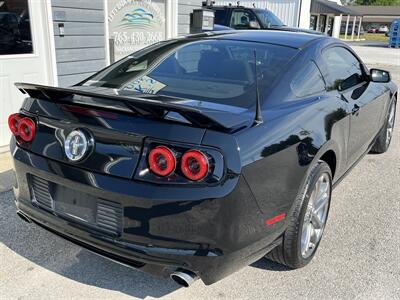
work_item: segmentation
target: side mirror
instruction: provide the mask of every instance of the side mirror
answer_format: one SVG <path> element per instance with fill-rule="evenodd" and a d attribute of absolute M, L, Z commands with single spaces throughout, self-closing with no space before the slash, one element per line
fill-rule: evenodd
<path fill-rule="evenodd" d="M 249 28 L 254 29 L 260 29 L 260 26 L 258 22 L 256 21 L 250 21 L 249 24 Z"/>
<path fill-rule="evenodd" d="M 370 78 L 372 82 L 374 82 L 385 83 L 390 82 L 391 78 L 389 72 L 384 70 L 376 69 L 371 69 L 370 72 Z"/>

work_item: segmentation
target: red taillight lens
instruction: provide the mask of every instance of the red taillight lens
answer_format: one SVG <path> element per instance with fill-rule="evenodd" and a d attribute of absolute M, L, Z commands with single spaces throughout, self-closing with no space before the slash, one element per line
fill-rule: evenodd
<path fill-rule="evenodd" d="M 148 160 L 149 167 L 152 172 L 159 176 L 167 176 L 171 174 L 175 170 L 176 166 L 176 159 L 174 153 L 167 147 L 163 146 L 159 146 L 150 151 L 149 155 Z"/>
<path fill-rule="evenodd" d="M 26 142 L 30 142 L 34 139 L 36 132 L 36 127 L 35 122 L 31 119 L 27 117 L 25 117 L 20 120 L 18 124 L 18 132 L 19 136 L 22 140 Z"/>
<path fill-rule="evenodd" d="M 18 136 L 18 129 L 19 121 L 20 121 L 22 117 L 18 114 L 13 114 L 9 116 L 8 121 L 8 125 L 13 135 Z"/>
<path fill-rule="evenodd" d="M 189 179 L 193 181 L 198 181 L 204 178 L 208 174 L 209 170 L 209 165 L 207 157 L 201 151 L 195 150 L 190 150 L 185 153 L 182 157 L 181 164 L 181 169 L 184 175 Z"/>

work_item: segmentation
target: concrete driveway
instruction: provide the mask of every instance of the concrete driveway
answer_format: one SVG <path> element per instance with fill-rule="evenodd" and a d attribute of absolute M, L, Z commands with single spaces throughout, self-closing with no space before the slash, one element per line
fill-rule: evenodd
<path fill-rule="evenodd" d="M 16 216 L 12 192 L 0 193 L 0 299 L 111 299 L 135 298 L 146 299 L 164 297 L 168 299 L 250 299 L 295 298 L 327 299 L 336 298 L 355 299 L 400 299 L 400 131 L 397 123 L 391 147 L 387 153 L 382 155 L 368 155 L 334 191 L 330 214 L 325 234 L 317 254 L 312 263 L 303 269 L 292 271 L 266 260 L 261 260 L 223 280 L 209 287 L 198 281 L 189 289 L 181 288 L 171 281 L 158 278 L 119 265 L 97 256 L 32 225 L 23 222 Z M 396 81 L 400 85 L 400 64 L 389 66 L 385 63 L 379 67 L 391 70 Z M 400 117 L 400 104 L 396 112 Z"/>

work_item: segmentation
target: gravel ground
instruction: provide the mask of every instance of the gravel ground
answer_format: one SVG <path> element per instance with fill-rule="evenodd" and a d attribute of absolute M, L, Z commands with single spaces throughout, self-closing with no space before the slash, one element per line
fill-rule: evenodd
<path fill-rule="evenodd" d="M 316 257 L 308 266 L 300 270 L 290 271 L 266 260 L 261 260 L 215 284 L 207 287 L 199 280 L 189 289 L 181 288 L 171 281 L 157 278 L 106 260 L 61 239 L 35 226 L 23 222 L 16 216 L 12 192 L 0 193 L 0 299 L 61 299 L 138 298 L 145 299 L 164 297 L 168 299 L 264 299 L 272 298 L 349 299 L 400 299 L 400 155 L 400 141 L 399 124 L 397 124 L 391 147 L 387 153 L 382 155 L 368 155 L 334 191 L 330 214 L 325 234 Z M 400 83 L 400 65 L 385 68 L 391 71 L 398 84 Z M 400 116 L 400 104 L 396 114 Z"/>

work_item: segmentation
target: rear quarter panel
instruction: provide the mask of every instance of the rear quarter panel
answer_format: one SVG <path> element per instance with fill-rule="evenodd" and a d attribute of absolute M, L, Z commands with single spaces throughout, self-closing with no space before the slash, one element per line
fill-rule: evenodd
<path fill-rule="evenodd" d="M 323 154 L 330 150 L 334 151 L 336 158 L 336 167 L 334 179 L 338 178 L 345 172 L 346 150 L 349 131 L 349 113 L 347 104 L 341 99 L 336 91 L 326 92 L 310 97 L 295 99 L 290 99 L 289 84 L 297 70 L 309 60 L 319 58 L 315 54 L 319 47 L 313 46 L 311 50 L 305 51 L 296 58 L 292 65 L 278 83 L 263 104 L 264 118 L 264 123 L 239 134 L 237 138 L 242 162 L 242 172 L 267 220 L 281 213 L 290 213 L 295 199 L 303 185 L 311 166 L 320 159 Z M 286 225 L 282 221 L 281 230 Z"/>

